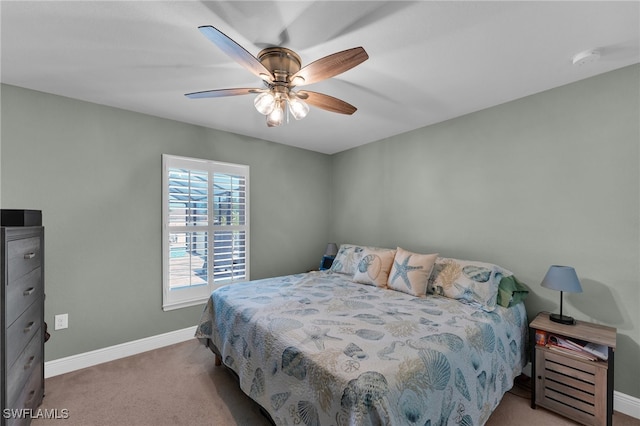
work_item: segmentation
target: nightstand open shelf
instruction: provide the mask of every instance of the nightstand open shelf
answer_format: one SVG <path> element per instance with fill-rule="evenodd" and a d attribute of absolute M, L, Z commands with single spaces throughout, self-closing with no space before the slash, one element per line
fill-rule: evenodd
<path fill-rule="evenodd" d="M 530 324 L 530 330 L 532 353 L 532 376 L 531 405 L 533 409 L 538 405 L 573 419 L 585 425 L 604 425 L 611 426 L 613 409 L 613 387 L 614 353 L 616 345 L 616 328 L 579 321 L 574 325 L 564 325 L 550 321 L 548 312 L 541 312 Z M 536 343 L 536 330 L 564 337 L 582 340 L 606 346 L 608 351 L 607 360 L 586 360 L 570 353 L 557 352 Z"/>

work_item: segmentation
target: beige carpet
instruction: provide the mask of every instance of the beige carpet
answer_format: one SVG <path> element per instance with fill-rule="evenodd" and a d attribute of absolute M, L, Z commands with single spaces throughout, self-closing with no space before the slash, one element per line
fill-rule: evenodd
<path fill-rule="evenodd" d="M 68 419 L 35 419 L 31 425 L 89 426 L 106 425 L 110 426 L 209 425 L 215 426 L 240 425 L 262 426 L 271 424 L 262 415 L 258 406 L 241 391 L 234 376 L 224 367 L 215 367 L 213 354 L 194 340 L 47 379 L 45 383 L 45 398 L 41 408 L 54 411 L 61 415 L 68 409 Z M 577 424 L 541 408 L 534 410 L 529 407 L 529 392 L 516 386 L 503 400 L 489 420 L 486 426 L 571 425 Z M 613 417 L 614 426 L 640 425 L 640 421 L 616 412 Z"/>

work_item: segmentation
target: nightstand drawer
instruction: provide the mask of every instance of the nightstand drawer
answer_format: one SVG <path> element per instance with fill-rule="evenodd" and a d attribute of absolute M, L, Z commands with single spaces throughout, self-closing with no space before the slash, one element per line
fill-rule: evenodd
<path fill-rule="evenodd" d="M 41 241 L 40 237 L 33 237 L 10 241 L 7 243 L 8 263 L 7 267 L 8 281 L 11 282 L 41 265 L 42 255 L 40 243 Z"/>
<path fill-rule="evenodd" d="M 35 337 L 32 339 L 18 358 L 15 364 L 11 367 L 7 373 L 7 395 L 11 395 L 18 396 L 32 374 L 38 369 L 40 364 L 43 364 L 42 341 L 41 334 L 42 330 L 38 329 Z"/>
<path fill-rule="evenodd" d="M 42 326 L 43 322 L 42 318 L 43 302 L 42 296 L 32 304 L 7 330 L 6 347 L 5 349 L 6 353 L 5 364 L 9 369 L 24 349 L 26 345 Z"/>
<path fill-rule="evenodd" d="M 6 290 L 7 305 L 6 308 L 6 323 L 10 326 L 24 311 L 28 307 L 36 300 L 43 295 L 42 268 L 38 267 L 14 281 L 8 283 Z"/>

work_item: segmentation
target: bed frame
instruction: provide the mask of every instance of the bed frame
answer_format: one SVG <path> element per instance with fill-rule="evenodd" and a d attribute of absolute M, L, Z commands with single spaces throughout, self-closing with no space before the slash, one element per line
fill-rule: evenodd
<path fill-rule="evenodd" d="M 214 355 L 215 359 L 214 364 L 217 367 L 224 366 L 226 370 L 232 373 L 238 383 L 239 383 L 239 378 L 236 372 L 222 363 L 222 357 L 218 349 L 213 342 L 209 339 L 200 339 L 207 348 L 209 348 Z M 258 406 L 261 413 L 273 426 L 277 426 L 273 420 L 270 415 L 261 405 L 256 402 L 252 400 Z"/>

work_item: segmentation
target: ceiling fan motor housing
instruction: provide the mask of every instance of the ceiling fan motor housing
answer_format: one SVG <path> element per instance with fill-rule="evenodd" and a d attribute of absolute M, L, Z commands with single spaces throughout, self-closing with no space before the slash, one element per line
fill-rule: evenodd
<path fill-rule="evenodd" d="M 258 58 L 264 67 L 271 71 L 275 79 L 274 80 L 275 83 L 290 83 L 290 77 L 296 73 L 301 69 L 301 60 L 298 54 L 291 50 L 283 47 L 269 47 L 271 48 L 266 48 L 259 52 Z"/>

